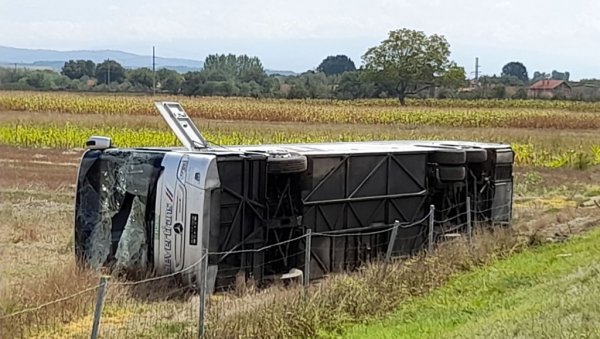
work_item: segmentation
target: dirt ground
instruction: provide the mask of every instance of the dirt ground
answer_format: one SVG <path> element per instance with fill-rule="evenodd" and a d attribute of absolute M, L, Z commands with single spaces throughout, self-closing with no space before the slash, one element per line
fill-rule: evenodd
<path fill-rule="evenodd" d="M 3 259 L 0 263 L 0 289 L 7 288 L 24 280 L 40 277 L 57 265 L 73 259 L 71 243 L 74 190 L 77 166 L 82 151 L 36 150 L 0 146 L 0 230 L 0 255 Z"/>
<path fill-rule="evenodd" d="M 0 165 L 2 169 L 2 173 L 0 176 L 0 190 L 3 192 L 7 190 L 22 190 L 24 189 L 46 191 L 68 191 L 74 189 L 78 163 L 82 154 L 82 150 L 28 149 L 18 148 L 0 145 Z"/>

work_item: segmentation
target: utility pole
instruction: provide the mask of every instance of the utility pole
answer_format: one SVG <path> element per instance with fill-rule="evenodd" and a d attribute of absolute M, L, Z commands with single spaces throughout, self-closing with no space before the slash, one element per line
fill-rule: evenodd
<path fill-rule="evenodd" d="M 479 70 L 480 66 L 479 63 L 479 59 L 477 56 L 475 59 L 475 80 L 477 81 L 479 77 Z"/>
<path fill-rule="evenodd" d="M 152 58 L 153 56 L 152 62 L 153 80 L 153 96 L 155 96 L 156 92 L 156 82 L 155 59 L 155 46 L 153 46 L 153 51 Z"/>
<path fill-rule="evenodd" d="M 107 59 L 108 63 L 107 61 L 107 87 L 110 83 L 110 59 Z"/>

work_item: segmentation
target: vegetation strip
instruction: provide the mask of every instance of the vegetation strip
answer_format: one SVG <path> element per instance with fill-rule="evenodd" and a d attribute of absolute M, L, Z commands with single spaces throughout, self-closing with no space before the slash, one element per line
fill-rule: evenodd
<path fill-rule="evenodd" d="M 153 102 L 157 100 L 175 100 L 180 102 L 193 118 L 211 119 L 334 123 L 412 125 L 467 127 L 537 128 L 568 129 L 585 129 L 600 128 L 600 103 L 565 101 L 517 100 L 417 100 L 409 101 L 409 107 L 399 107 L 396 100 L 368 100 L 346 101 L 320 100 L 296 100 L 233 98 L 197 98 L 101 95 L 88 95 L 60 93 L 0 92 L 0 111 L 54 112 L 59 113 L 116 115 L 155 115 Z"/>
<path fill-rule="evenodd" d="M 224 316 L 216 316 L 209 311 L 207 330 L 207 338 L 225 338 L 242 337 L 265 338 L 313 337 L 330 333 L 339 333 L 347 324 L 384 316 L 396 309 L 404 301 L 414 296 L 423 295 L 442 285 L 455 274 L 493 261 L 497 258 L 506 256 L 525 247 L 526 243 L 520 243 L 511 232 L 501 230 L 494 233 L 484 233 L 477 235 L 470 247 L 465 240 L 439 244 L 433 254 L 427 255 L 423 253 L 406 261 L 396 261 L 387 265 L 379 264 L 369 265 L 356 272 L 345 275 L 334 275 L 307 290 L 297 288 L 273 292 L 271 300 L 255 302 L 256 306 L 250 309 L 232 312 Z"/>
<path fill-rule="evenodd" d="M 597 325 L 600 320 L 600 307 L 596 301 L 600 296 L 600 284 L 598 280 L 600 273 L 600 246 L 600 229 L 562 244 L 548 245 L 516 255 L 491 265 L 456 277 L 443 287 L 426 297 L 413 299 L 401 305 L 398 311 L 390 318 L 378 323 L 352 326 L 344 336 L 350 338 L 420 338 L 443 337 L 481 337 L 494 338 L 517 337 L 588 337 L 600 335 Z"/>
<path fill-rule="evenodd" d="M 32 125 L 8 124 L 0 124 L 0 144 L 24 147 L 69 149 L 82 147 L 86 139 L 92 135 L 104 135 L 112 137 L 114 144 L 123 147 L 158 146 L 175 146 L 179 145 L 175 136 L 169 131 L 164 129 L 146 128 L 135 129 L 115 126 L 90 127 L 76 126 L 68 123 L 63 125 L 47 124 Z M 206 138 L 217 145 L 265 144 L 319 142 L 363 141 L 376 140 L 395 140 L 403 137 L 410 139 L 439 139 L 440 136 L 408 132 L 404 137 L 391 132 L 358 132 L 300 131 L 293 132 L 262 128 L 248 128 L 237 131 L 209 127 L 203 131 Z M 593 165 L 600 164 L 600 139 L 597 144 L 578 145 L 543 145 L 528 143 L 513 143 L 512 146 L 516 153 L 516 164 L 555 168 L 566 167 L 583 169 Z"/>

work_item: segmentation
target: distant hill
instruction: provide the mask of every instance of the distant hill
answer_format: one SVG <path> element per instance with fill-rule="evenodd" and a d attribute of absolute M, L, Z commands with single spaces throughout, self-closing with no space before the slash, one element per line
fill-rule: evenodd
<path fill-rule="evenodd" d="M 60 71 L 66 61 L 79 59 L 90 60 L 99 63 L 107 59 L 114 60 L 118 62 L 126 68 L 131 68 L 152 67 L 152 56 L 148 55 L 141 55 L 115 50 L 87 50 L 61 51 L 42 49 L 29 49 L 0 46 L 0 67 L 9 67 L 15 64 L 19 67 L 27 67 L 37 69 L 51 69 Z M 171 69 L 183 73 L 190 71 L 197 71 L 202 69 L 203 65 L 203 61 L 179 58 L 170 58 L 156 57 L 156 66 L 158 69 L 163 68 Z M 290 75 L 296 74 L 290 71 L 282 71 L 266 70 L 267 74 Z"/>
<path fill-rule="evenodd" d="M 299 74 L 292 71 L 278 70 L 274 70 L 266 69 L 265 72 L 269 75 L 289 76 L 291 76 L 297 75 Z"/>
<path fill-rule="evenodd" d="M 66 51 L 60 51 L 40 49 L 28 49 L 0 46 L 0 64 L 17 64 L 22 66 L 26 66 L 30 65 L 34 68 L 48 68 L 60 70 L 66 61 L 79 59 L 90 60 L 99 63 L 107 59 L 115 60 L 127 68 L 152 67 L 152 56 L 146 55 L 139 55 L 131 53 L 113 50 L 88 50 Z M 156 57 L 156 64 L 157 68 L 168 68 L 183 72 L 196 70 L 200 70 L 203 65 L 202 61 L 178 58 L 170 58 Z"/>

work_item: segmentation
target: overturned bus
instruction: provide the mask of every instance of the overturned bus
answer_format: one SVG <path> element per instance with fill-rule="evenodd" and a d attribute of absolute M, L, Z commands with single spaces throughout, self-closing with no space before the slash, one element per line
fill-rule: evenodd
<path fill-rule="evenodd" d="M 423 230 L 428 227 L 426 218 L 432 205 L 436 207 L 436 219 L 459 225 L 469 202 L 470 218 L 481 223 L 508 224 L 511 220 L 514 153 L 509 145 L 450 141 L 403 141 L 225 146 L 210 146 L 180 105 L 173 102 L 158 102 L 156 106 L 184 147 L 180 148 L 114 148 L 107 137 L 90 137 L 78 173 L 75 215 L 75 252 L 79 262 L 97 268 L 154 270 L 158 275 L 181 272 L 198 262 L 206 251 L 216 284 L 227 284 L 240 273 L 260 281 L 309 264 L 310 278 L 319 278 L 329 273 L 352 268 L 364 258 L 376 258 L 389 242 L 389 233 L 372 232 L 396 223 L 417 225 L 410 228 L 400 228 L 392 246 L 395 254 L 410 254 L 427 244 L 428 239 Z M 290 242 L 308 231 L 319 233 L 335 232 L 336 237 L 319 237 L 312 240 L 310 262 L 304 264 L 304 242 Z M 189 278 L 194 279 L 194 270 L 190 270 Z"/>

